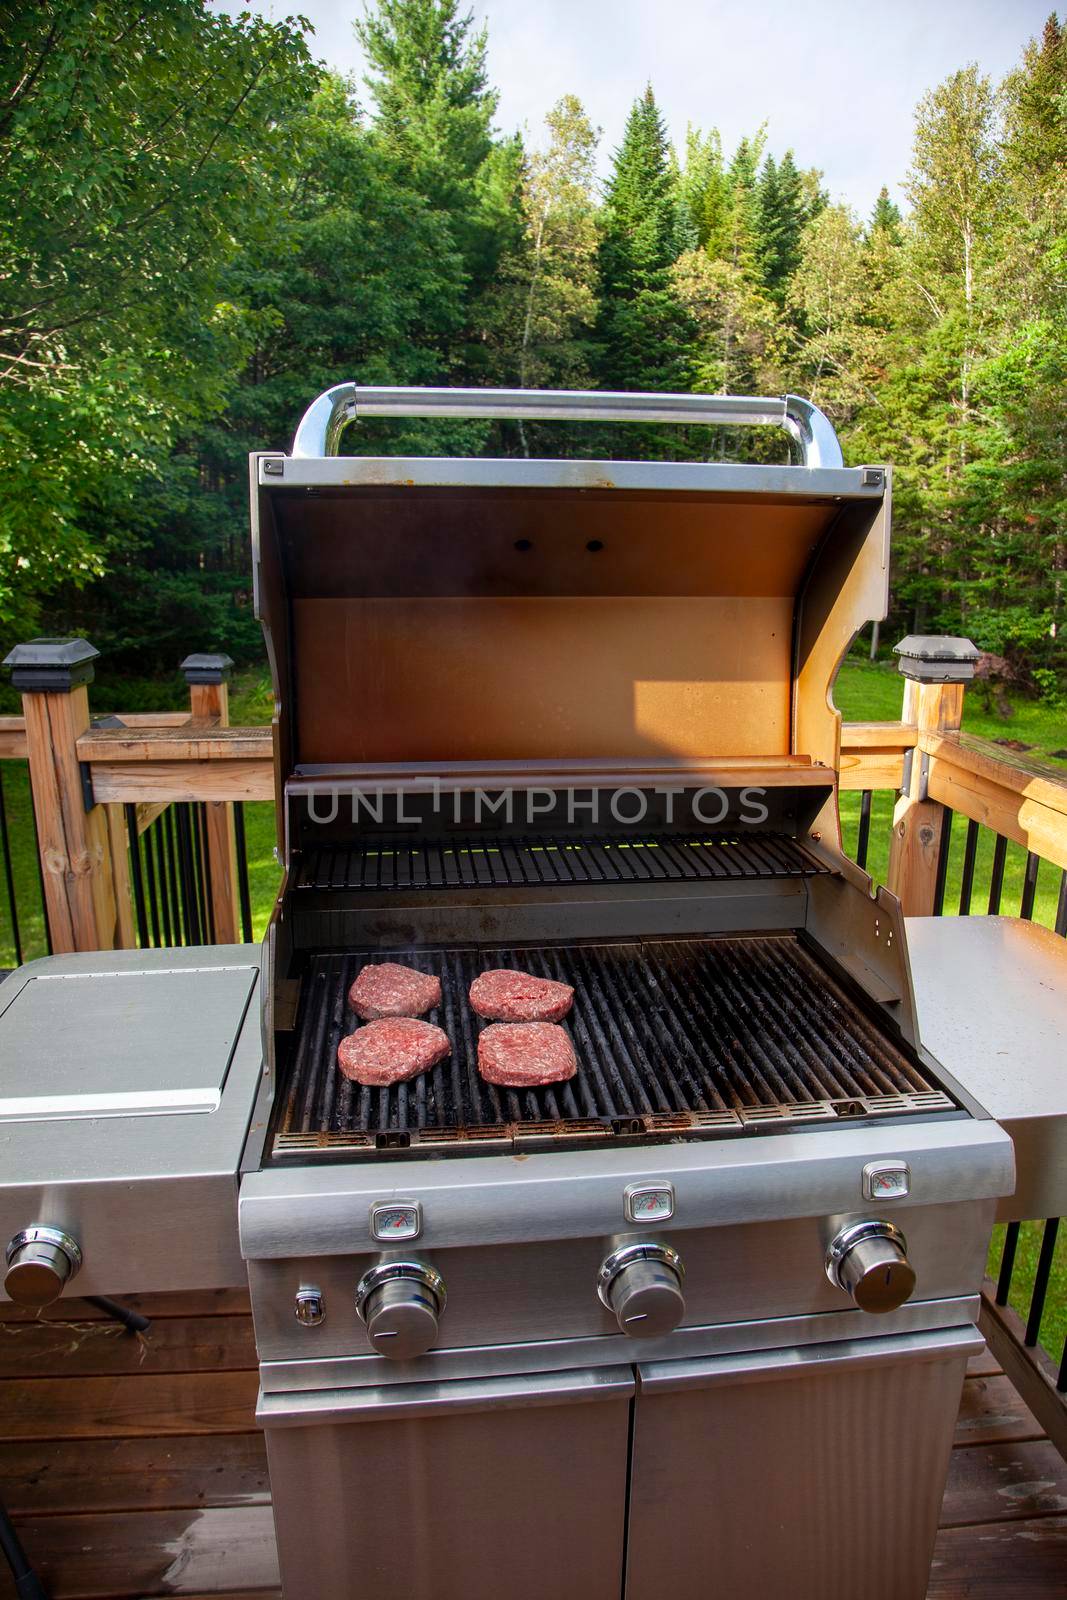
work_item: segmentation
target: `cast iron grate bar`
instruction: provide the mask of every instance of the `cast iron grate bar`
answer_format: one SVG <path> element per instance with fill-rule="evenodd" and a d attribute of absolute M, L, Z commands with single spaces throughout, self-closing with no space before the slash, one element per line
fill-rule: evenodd
<path fill-rule="evenodd" d="M 293 1055 L 273 1139 L 274 1156 L 405 1149 L 414 1154 L 469 1147 L 525 1147 L 619 1137 L 705 1137 L 767 1124 L 950 1110 L 954 1104 L 833 979 L 794 934 L 558 946 L 350 952 L 313 957 L 303 984 Z M 347 1004 L 347 991 L 363 964 L 394 959 L 442 977 L 443 1005 L 428 1018 L 446 1030 L 453 1045 L 451 1058 L 407 1084 L 374 1090 L 349 1082 L 337 1070 L 338 1041 L 360 1025 Z M 565 1023 L 574 1044 L 580 1070 L 569 1083 L 519 1092 L 487 1085 L 477 1073 L 477 1036 L 484 1025 L 468 1004 L 468 989 L 476 974 L 491 967 L 519 968 L 574 986 L 575 1004 Z"/>
<path fill-rule="evenodd" d="M 744 834 L 715 834 L 557 838 L 544 837 L 417 839 L 366 840 L 350 847 L 313 850 L 300 860 L 295 879 L 296 890 L 415 890 L 653 881 L 775 879 L 824 873 L 831 870 L 788 835 L 752 832 Z"/>

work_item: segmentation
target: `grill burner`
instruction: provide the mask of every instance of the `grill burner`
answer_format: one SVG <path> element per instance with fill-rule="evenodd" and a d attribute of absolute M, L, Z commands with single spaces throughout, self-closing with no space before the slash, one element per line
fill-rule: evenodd
<path fill-rule="evenodd" d="M 888 1040 L 793 934 L 502 949 L 378 950 L 314 957 L 305 976 L 288 1087 L 274 1132 L 273 1157 L 404 1150 L 411 1154 L 546 1147 L 626 1136 L 679 1138 L 740 1132 L 755 1125 L 954 1109 L 954 1103 Z M 336 1065 L 337 1042 L 359 1024 L 347 1004 L 348 989 L 361 965 L 387 956 L 442 976 L 444 1005 L 429 1016 L 449 1033 L 453 1058 L 409 1083 L 373 1090 L 344 1080 Z M 490 967 L 522 968 L 575 986 L 575 1007 L 566 1021 L 579 1059 L 579 1074 L 568 1083 L 520 1093 L 487 1085 L 477 1073 L 477 1036 L 482 1024 L 466 997 L 474 976 Z"/>
<path fill-rule="evenodd" d="M 414 844 L 404 840 L 388 840 L 375 847 L 314 851 L 301 861 L 295 884 L 298 890 L 413 890 L 554 884 L 700 880 L 707 881 L 805 876 L 830 870 L 787 835 L 745 833 L 696 836 L 541 838 L 494 839 L 491 845 L 472 837 Z"/>

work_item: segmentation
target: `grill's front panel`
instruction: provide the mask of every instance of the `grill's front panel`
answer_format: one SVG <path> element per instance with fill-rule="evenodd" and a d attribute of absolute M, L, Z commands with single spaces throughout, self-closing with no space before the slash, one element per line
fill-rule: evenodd
<path fill-rule="evenodd" d="M 778 1343 L 812 1338 L 816 1323 L 831 1340 L 910 1327 L 931 1317 L 930 1306 L 976 1295 L 982 1274 L 992 1203 L 967 1201 L 898 1211 L 882 1207 L 900 1225 L 918 1278 L 915 1299 L 890 1318 L 866 1317 L 827 1277 L 823 1263 L 837 1220 L 823 1215 L 711 1228 L 683 1225 L 693 1209 L 677 1184 L 679 1226 L 638 1228 L 623 1221 L 624 1180 L 618 1183 L 617 1233 L 491 1244 L 495 1218 L 491 1181 L 482 1200 L 486 1244 L 454 1247 L 434 1242 L 429 1231 L 440 1210 L 431 1193 L 423 1192 L 426 1233 L 406 1249 L 434 1266 L 444 1278 L 447 1296 L 435 1348 L 411 1363 L 384 1360 L 373 1351 L 355 1306 L 357 1284 L 383 1251 L 355 1245 L 366 1226 L 367 1206 L 352 1206 L 353 1253 L 252 1262 L 250 1271 L 259 1355 L 264 1362 L 289 1364 L 354 1361 L 346 1381 L 360 1384 L 444 1378 L 460 1370 L 500 1371 L 499 1352 L 509 1370 L 537 1363 L 535 1348 L 571 1341 L 582 1360 L 600 1364 L 631 1361 L 637 1348 L 658 1358 L 701 1346 L 696 1330 L 747 1328 L 746 1342 Z M 651 1345 L 625 1337 L 597 1294 L 597 1272 L 604 1257 L 618 1241 L 651 1236 L 676 1246 L 684 1265 L 685 1310 L 679 1329 Z M 314 1285 L 322 1297 L 326 1317 L 315 1327 L 302 1326 L 294 1315 L 295 1295 L 302 1284 Z M 878 1213 L 860 1194 L 861 1166 L 857 1165 L 850 1221 Z M 531 1184 L 528 1204 L 533 1228 L 542 1197 Z M 392 1195 L 384 1169 L 381 1197 Z M 447 1239 L 447 1227 L 434 1236 Z"/>

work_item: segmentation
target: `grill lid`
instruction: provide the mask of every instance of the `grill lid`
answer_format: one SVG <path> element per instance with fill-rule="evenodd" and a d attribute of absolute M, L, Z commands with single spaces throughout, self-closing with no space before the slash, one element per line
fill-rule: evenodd
<path fill-rule="evenodd" d="M 879 468 L 843 469 L 828 423 L 804 403 L 695 396 L 518 395 L 493 391 L 355 391 L 312 406 L 292 457 L 254 456 L 252 486 L 256 603 L 266 632 L 277 694 L 279 782 L 310 768 L 353 772 L 400 763 L 640 761 L 651 769 L 715 761 L 837 764 L 837 718 L 826 698 L 838 663 L 858 628 L 885 610 L 888 533 L 886 472 Z M 347 406 L 355 414 L 538 415 L 795 425 L 812 464 L 781 466 L 609 461 L 374 458 L 308 454 L 316 438 L 336 450 Z"/>

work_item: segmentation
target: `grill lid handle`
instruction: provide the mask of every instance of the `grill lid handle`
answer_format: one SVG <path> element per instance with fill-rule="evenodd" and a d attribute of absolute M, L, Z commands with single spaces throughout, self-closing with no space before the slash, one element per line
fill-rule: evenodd
<path fill-rule="evenodd" d="M 841 468 L 844 460 L 836 434 L 826 415 L 810 402 L 794 395 L 767 398 L 723 395 L 463 388 L 375 387 L 344 383 L 327 390 L 310 405 L 298 425 L 292 448 L 293 458 L 315 458 L 338 455 L 342 432 L 347 425 L 361 417 L 445 417 L 453 419 L 491 418 L 604 422 L 615 421 L 686 423 L 714 426 L 776 426 L 784 429 L 799 446 L 803 466 L 814 468 Z"/>

